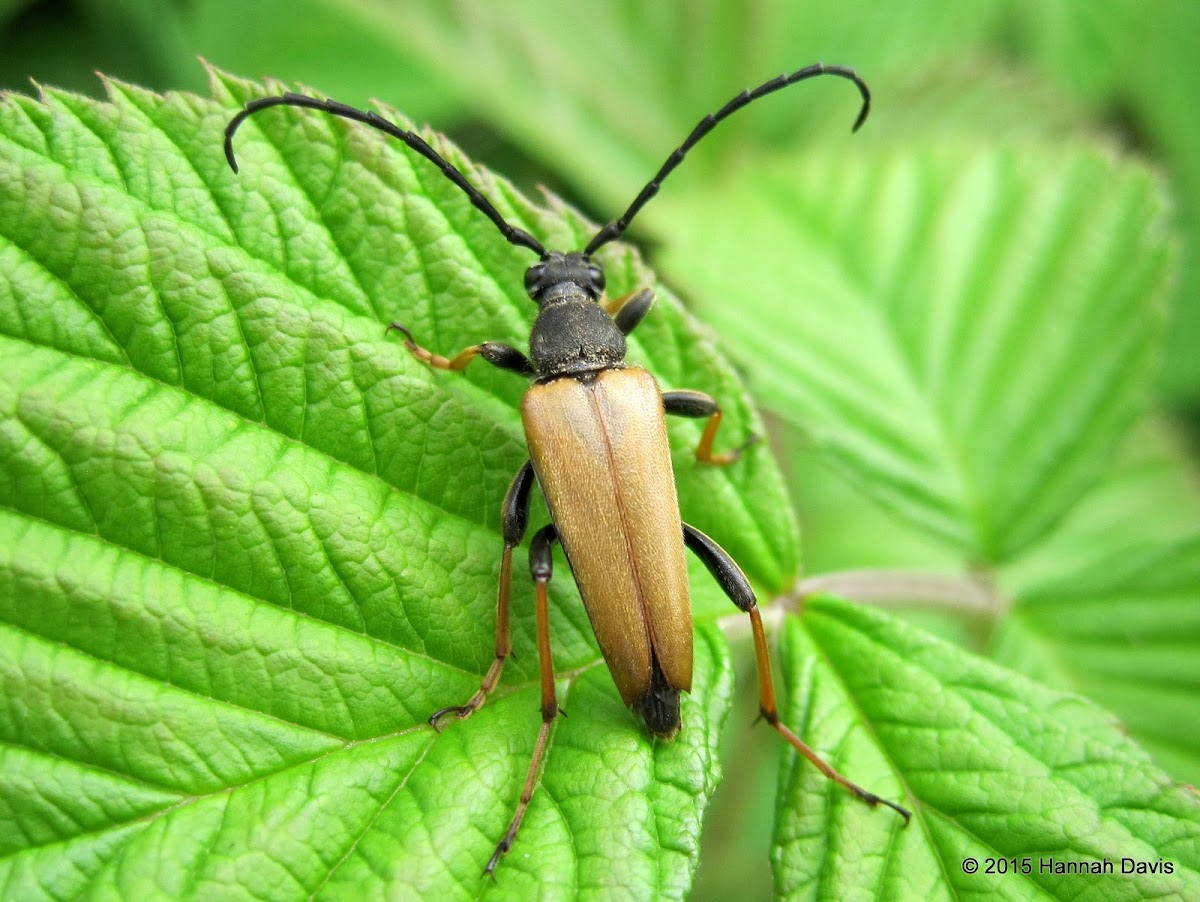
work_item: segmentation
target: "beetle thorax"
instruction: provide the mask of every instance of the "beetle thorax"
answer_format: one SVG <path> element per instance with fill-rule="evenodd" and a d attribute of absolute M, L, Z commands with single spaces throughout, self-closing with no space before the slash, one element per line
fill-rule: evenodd
<path fill-rule="evenodd" d="M 605 311 L 573 283 L 563 283 L 543 292 L 539 313 L 530 335 L 530 358 L 539 377 L 569 376 L 622 366 L 626 349 L 625 337 Z"/>

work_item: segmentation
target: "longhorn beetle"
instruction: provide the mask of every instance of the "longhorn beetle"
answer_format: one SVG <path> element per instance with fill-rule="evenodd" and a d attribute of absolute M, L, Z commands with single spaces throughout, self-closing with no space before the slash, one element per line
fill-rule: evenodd
<path fill-rule="evenodd" d="M 691 691 L 692 629 L 684 546 L 697 555 L 735 605 L 750 616 L 756 655 L 761 717 L 826 776 L 869 805 L 885 804 L 909 821 L 909 811 L 854 784 L 828 765 L 778 718 L 766 640 L 754 593 L 740 568 L 716 542 L 680 519 L 664 414 L 707 419 L 695 456 L 704 464 L 728 465 L 754 440 L 734 450 L 715 454 L 712 445 L 723 414 L 716 400 L 696 390 L 661 391 L 649 372 L 625 363 L 626 339 L 651 308 L 654 293 L 647 287 L 618 299 L 604 300 L 605 276 L 594 252 L 619 237 L 689 151 L 721 121 L 760 97 L 815 76 L 831 75 L 852 81 L 863 100 L 852 130 L 857 131 L 868 115 L 871 97 L 866 83 L 851 69 L 817 63 L 744 91 L 700 121 L 620 217 L 601 228 L 581 252 L 549 251 L 527 231 L 510 225 L 466 177 L 414 132 L 402 129 L 372 112 L 292 93 L 251 100 L 226 126 L 224 150 L 235 174 L 234 133 L 249 116 L 274 106 L 301 107 L 360 122 L 396 138 L 438 167 L 499 230 L 509 243 L 532 250 L 540 258 L 525 271 L 525 290 L 539 308 L 529 339 L 529 356 L 503 343 L 482 342 L 447 358 L 419 346 L 405 325 L 391 323 L 413 356 L 434 369 L 463 370 L 476 356 L 533 380 L 520 406 L 530 457 L 514 477 L 503 503 L 503 548 L 498 589 L 495 657 L 477 692 L 466 703 L 434 712 L 428 722 L 438 729 L 447 717 L 466 718 L 481 707 L 498 682 L 510 651 L 509 608 L 512 551 L 525 537 L 532 486 L 539 484 L 553 519 L 532 538 L 528 562 L 535 586 L 542 722 L 519 801 L 507 829 L 485 867 L 489 876 L 513 843 L 532 796 L 552 724 L 558 713 L 548 625 L 548 588 L 552 573 L 552 545 L 561 542 L 605 660 L 624 703 L 641 718 L 652 737 L 671 740 L 680 727 L 680 692 Z"/>

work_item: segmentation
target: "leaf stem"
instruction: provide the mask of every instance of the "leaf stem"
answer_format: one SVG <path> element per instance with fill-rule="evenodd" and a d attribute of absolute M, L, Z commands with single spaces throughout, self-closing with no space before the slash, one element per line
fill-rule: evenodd
<path fill-rule="evenodd" d="M 953 574 L 903 569 L 857 569 L 818 574 L 798 580 L 790 592 L 780 595 L 762 610 L 764 620 L 775 621 L 786 612 L 799 613 L 808 597 L 818 594 L 829 594 L 858 603 L 883 608 L 905 607 L 927 610 L 938 610 L 991 619 L 1007 610 L 1008 600 L 993 584 L 986 570 L 962 574 Z M 720 618 L 720 625 L 728 634 L 740 632 L 746 618 L 739 613 Z"/>
<path fill-rule="evenodd" d="M 901 606 L 929 607 L 980 615 L 994 615 L 1008 606 L 984 570 L 962 575 L 901 569 L 861 569 L 825 573 L 798 580 L 791 592 L 781 598 L 782 603 L 794 609 L 801 607 L 805 599 L 815 594 L 831 594 L 861 603 L 880 607 Z"/>

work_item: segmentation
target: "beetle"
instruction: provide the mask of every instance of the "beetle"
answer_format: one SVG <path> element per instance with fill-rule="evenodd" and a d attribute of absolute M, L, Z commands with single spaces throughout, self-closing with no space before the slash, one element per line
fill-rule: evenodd
<path fill-rule="evenodd" d="M 829 75 L 852 81 L 863 100 L 852 131 L 861 127 L 870 110 L 870 89 L 853 69 L 816 63 L 744 91 L 701 120 L 619 218 L 602 227 L 580 252 L 549 251 L 531 234 L 508 223 L 467 178 L 418 135 L 368 111 L 295 93 L 253 99 L 229 121 L 225 131 L 224 154 L 236 174 L 233 136 L 247 117 L 274 106 L 300 107 L 363 123 L 398 139 L 439 168 L 499 230 L 506 240 L 539 256 L 524 274 L 525 292 L 539 307 L 529 338 L 529 354 L 503 343 L 484 341 L 448 358 L 422 347 L 403 324 L 391 323 L 414 358 L 435 369 L 461 371 L 476 357 L 532 380 L 520 408 L 530 456 L 512 481 L 502 505 L 503 541 L 497 603 L 495 656 L 477 692 L 463 704 L 436 710 L 428 720 L 438 730 L 448 718 L 464 719 L 480 708 L 498 683 L 511 649 L 509 618 L 512 552 L 526 534 L 532 489 L 539 485 L 552 519 L 532 537 L 528 561 L 535 589 L 542 722 L 520 798 L 508 826 L 484 870 L 489 876 L 512 845 L 535 789 L 551 726 L 559 713 L 547 620 L 553 544 L 561 543 L 602 653 L 622 700 L 642 720 L 650 736 L 669 741 L 680 729 L 680 693 L 691 691 L 692 625 L 684 549 L 699 557 L 731 601 L 750 617 L 756 658 L 761 718 L 823 774 L 869 805 L 887 805 L 909 822 L 910 811 L 851 782 L 826 763 L 778 718 L 767 644 L 755 594 L 737 563 L 711 538 L 681 520 L 665 425 L 666 414 L 707 420 L 694 456 L 703 464 L 729 465 L 755 440 L 720 454 L 712 449 L 723 412 L 714 398 L 693 390 L 661 391 L 652 374 L 625 362 L 626 338 L 650 310 L 655 295 L 647 287 L 615 300 L 605 300 L 605 273 L 593 256 L 600 247 L 619 238 L 693 146 L 728 116 L 763 96 L 816 76 Z"/>

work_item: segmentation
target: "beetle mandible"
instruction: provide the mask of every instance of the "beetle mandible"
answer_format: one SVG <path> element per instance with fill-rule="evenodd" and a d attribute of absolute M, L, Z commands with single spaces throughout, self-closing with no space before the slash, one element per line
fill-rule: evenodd
<path fill-rule="evenodd" d="M 762 96 L 815 76 L 833 75 L 853 82 L 863 103 L 852 128 L 856 132 L 868 116 L 871 92 L 853 69 L 817 63 L 740 93 L 717 111 L 703 118 L 618 219 L 601 228 L 581 252 L 549 251 L 527 231 L 512 226 L 470 182 L 423 139 L 372 112 L 293 93 L 251 100 L 226 126 L 224 150 L 232 170 L 238 172 L 232 144 L 236 129 L 251 115 L 276 105 L 309 108 L 363 123 L 396 138 L 438 167 L 496 226 L 511 244 L 532 250 L 539 258 L 525 273 L 525 290 L 538 307 L 527 354 L 506 344 L 485 341 L 448 358 L 421 347 L 403 324 L 391 323 L 415 358 L 435 369 L 462 370 L 476 357 L 533 380 L 520 405 L 530 456 L 511 483 L 502 506 L 503 548 L 498 592 L 495 657 L 478 690 L 465 704 L 439 709 L 428 720 L 437 729 L 447 717 L 465 718 L 481 707 L 498 682 L 511 649 L 509 615 L 512 552 L 525 535 L 533 485 L 539 484 L 553 521 L 534 534 L 528 559 L 535 587 L 542 721 L 519 803 L 484 872 L 490 875 L 513 843 L 536 786 L 552 723 L 558 714 L 548 626 L 548 596 L 554 543 L 561 542 L 603 655 L 621 696 L 655 738 L 671 739 L 680 728 L 680 692 L 690 691 L 692 674 L 691 616 L 684 547 L 696 554 L 736 606 L 749 615 L 755 647 L 761 717 L 826 776 L 871 806 L 885 804 L 909 820 L 909 811 L 854 784 L 831 767 L 779 720 L 765 636 L 755 595 L 739 566 L 715 541 L 681 520 L 665 425 L 665 414 L 707 419 L 695 456 L 702 464 L 723 465 L 734 463 L 746 446 L 719 454 L 712 449 L 723 411 L 714 399 L 696 390 L 661 391 L 649 372 L 625 362 L 626 337 L 650 310 L 654 296 L 649 288 L 606 301 L 604 271 L 591 255 L 620 236 L 690 150 L 722 120 Z"/>

